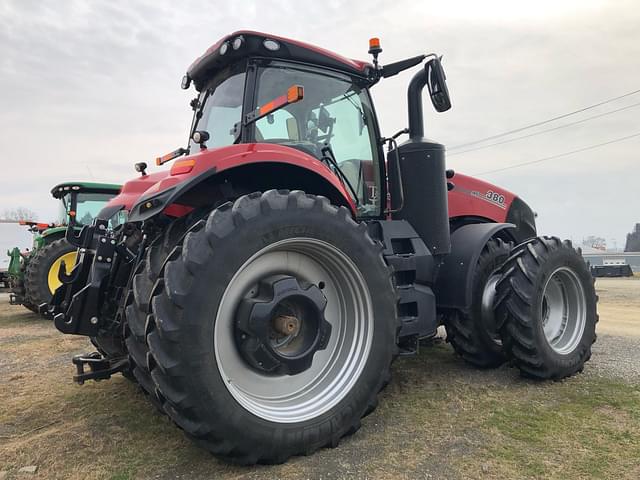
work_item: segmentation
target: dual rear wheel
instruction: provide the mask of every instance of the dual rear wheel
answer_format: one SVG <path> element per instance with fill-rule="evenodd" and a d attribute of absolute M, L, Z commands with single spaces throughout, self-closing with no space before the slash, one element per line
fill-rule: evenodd
<path fill-rule="evenodd" d="M 448 339 L 458 354 L 469 363 L 482 368 L 496 367 L 510 360 L 526 376 L 541 379 L 560 379 L 582 370 L 584 364 L 591 357 L 591 346 L 596 340 L 595 328 L 597 321 L 596 296 L 591 275 L 583 259 L 568 241 L 563 242 L 556 237 L 541 237 L 531 239 L 515 247 L 496 239 L 490 240 L 481 254 L 475 272 L 472 310 L 467 314 L 457 311 L 448 312 L 445 318 Z"/>

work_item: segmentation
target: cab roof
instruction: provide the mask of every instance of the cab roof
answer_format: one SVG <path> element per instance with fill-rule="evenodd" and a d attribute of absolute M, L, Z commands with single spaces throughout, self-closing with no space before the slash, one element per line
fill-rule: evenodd
<path fill-rule="evenodd" d="M 87 182 L 64 182 L 53 187 L 51 193 L 54 198 L 61 198 L 66 194 L 71 192 L 86 193 L 100 193 L 117 195 L 120 191 L 122 185 L 105 183 Z"/>
<path fill-rule="evenodd" d="M 262 57 L 287 60 L 291 60 L 336 70 L 359 77 L 368 78 L 373 70 L 373 66 L 367 62 L 350 59 L 325 49 L 299 41 L 260 32 L 245 30 L 241 30 L 225 36 L 213 45 L 201 56 L 193 62 L 187 71 L 187 76 L 194 81 L 197 90 L 201 90 L 206 82 L 220 70 L 240 59 L 251 57 Z M 234 43 L 239 46 L 234 50 Z"/>

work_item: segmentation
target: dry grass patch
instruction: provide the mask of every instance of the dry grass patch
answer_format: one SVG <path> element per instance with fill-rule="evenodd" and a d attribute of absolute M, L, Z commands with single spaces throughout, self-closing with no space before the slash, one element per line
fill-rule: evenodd
<path fill-rule="evenodd" d="M 640 456 L 640 387 L 635 384 L 599 376 L 587 365 L 586 373 L 562 382 L 537 383 L 520 379 L 516 370 L 506 366 L 494 371 L 480 371 L 469 367 L 453 355 L 448 345 L 440 344 L 423 349 L 420 356 L 397 361 L 392 382 L 382 396 L 378 410 L 364 420 L 362 429 L 335 449 L 325 449 L 309 457 L 294 458 L 284 465 L 245 468 L 223 464 L 190 442 L 167 418 L 156 411 L 134 384 L 120 376 L 108 381 L 79 386 L 72 383 L 71 355 L 91 349 L 87 339 L 60 335 L 50 322 L 41 321 L 17 308 L 0 307 L 0 471 L 9 471 L 8 478 L 27 478 L 15 472 L 24 465 L 39 465 L 36 478 L 107 479 L 153 478 L 390 478 L 639 478 L 638 463 Z"/>

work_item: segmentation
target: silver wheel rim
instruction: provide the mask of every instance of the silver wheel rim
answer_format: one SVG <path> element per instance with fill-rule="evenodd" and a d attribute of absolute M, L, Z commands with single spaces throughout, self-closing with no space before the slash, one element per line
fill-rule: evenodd
<path fill-rule="evenodd" d="M 582 339 L 586 323 L 586 298 L 582 284 L 574 271 L 566 267 L 559 267 L 551 274 L 546 283 L 543 290 L 543 295 L 540 301 L 540 310 L 542 318 L 542 325 L 545 337 L 551 348 L 559 354 L 568 354 L 574 351 Z"/>
<path fill-rule="evenodd" d="M 366 282 L 356 265 L 341 251 L 329 243 L 311 238 L 292 238 L 275 243 L 260 250 L 241 266 L 227 286 L 218 309 L 214 331 L 214 344 L 217 366 L 228 390 L 237 402 L 253 414 L 265 420 L 281 423 L 301 422 L 317 417 L 333 407 L 348 394 L 359 377 L 368 359 L 373 335 L 373 311 L 371 298 Z M 251 368 L 242 357 L 236 345 L 234 334 L 236 310 L 241 299 L 254 288 L 260 279 L 274 275 L 289 275 L 303 281 L 322 286 L 322 291 L 327 299 L 325 318 L 331 324 L 332 330 L 327 348 L 316 352 L 310 369 L 295 375 L 270 376 Z"/>

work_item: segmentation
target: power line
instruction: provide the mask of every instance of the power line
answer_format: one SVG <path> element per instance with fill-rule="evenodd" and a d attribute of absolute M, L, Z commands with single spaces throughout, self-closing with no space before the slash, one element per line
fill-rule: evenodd
<path fill-rule="evenodd" d="M 542 121 L 528 125 L 512 130 L 473 141 L 451 147 L 450 150 L 462 148 L 506 136 L 514 133 L 518 133 L 525 130 L 539 126 L 589 110 L 635 94 L 640 93 L 640 89 L 628 93 L 600 102 L 574 111 L 561 115 Z"/>
<path fill-rule="evenodd" d="M 640 102 L 600 114 L 596 115 L 577 121 L 561 125 L 560 126 L 551 128 L 525 135 L 482 146 L 448 154 L 449 157 L 492 147 L 536 136 L 579 124 L 602 117 L 623 111 L 632 108 L 640 106 Z"/>
<path fill-rule="evenodd" d="M 640 132 L 623 137 L 594 145 L 552 156 L 530 161 L 520 163 L 509 166 L 474 174 L 480 176 L 517 168 L 524 166 L 535 164 L 559 158 L 590 150 L 611 144 L 623 141 L 640 136 Z"/>

